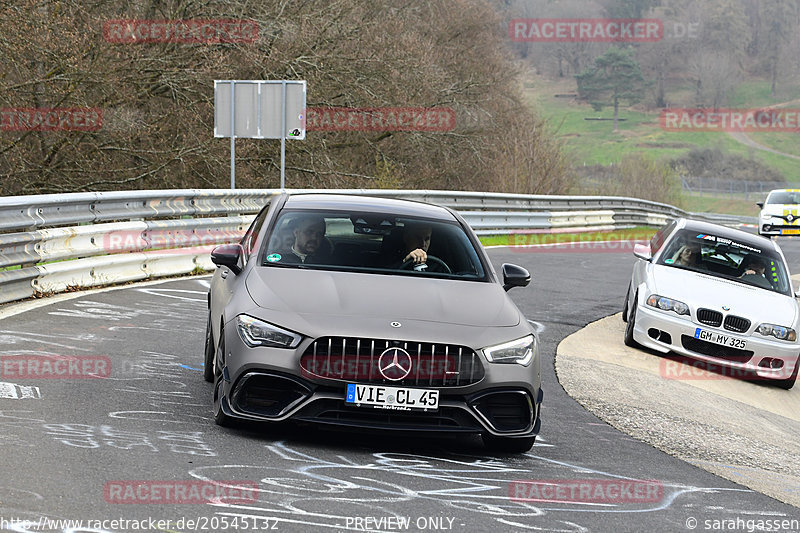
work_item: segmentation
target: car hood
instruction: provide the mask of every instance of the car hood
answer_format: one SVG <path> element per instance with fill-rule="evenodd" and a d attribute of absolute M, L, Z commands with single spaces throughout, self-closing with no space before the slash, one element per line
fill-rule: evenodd
<path fill-rule="evenodd" d="M 352 319 L 401 321 L 406 320 L 467 326 L 514 326 L 520 323 L 520 313 L 498 283 L 446 280 L 397 275 L 387 275 L 269 267 L 257 267 L 250 272 L 246 280 L 247 289 L 254 302 L 260 307 L 289 315 L 296 314 L 307 320 L 317 317 L 347 317 L 350 323 Z"/>
<path fill-rule="evenodd" d="M 761 216 L 768 215 L 772 215 L 783 216 L 785 212 L 791 212 L 796 218 L 800 210 L 800 206 L 793 204 L 765 204 L 761 212 Z"/>
<path fill-rule="evenodd" d="M 714 276 L 663 265 L 652 265 L 652 292 L 670 298 L 680 300 L 694 308 L 703 307 L 723 312 L 723 306 L 731 308 L 728 313 L 748 318 L 755 323 L 766 322 L 791 327 L 797 319 L 798 307 L 796 300 L 786 295 Z"/>

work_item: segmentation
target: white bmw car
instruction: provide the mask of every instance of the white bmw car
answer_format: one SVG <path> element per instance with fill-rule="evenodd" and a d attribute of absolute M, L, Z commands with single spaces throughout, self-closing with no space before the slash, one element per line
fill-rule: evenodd
<path fill-rule="evenodd" d="M 756 203 L 761 209 L 758 228 L 759 234 L 767 236 L 784 235 L 800 235 L 800 220 L 798 210 L 800 206 L 800 189 L 776 189 L 769 193 L 765 202 Z"/>
<path fill-rule="evenodd" d="M 679 218 L 660 228 L 648 245 L 637 245 L 633 254 L 638 256 L 624 303 L 623 318 L 627 323 L 624 340 L 628 346 L 641 345 L 663 353 L 674 352 L 728 370 L 727 374 L 771 382 L 787 390 L 794 385 L 798 374 L 800 310 L 791 285 L 786 261 L 778 245 L 769 239 L 721 226 Z"/>

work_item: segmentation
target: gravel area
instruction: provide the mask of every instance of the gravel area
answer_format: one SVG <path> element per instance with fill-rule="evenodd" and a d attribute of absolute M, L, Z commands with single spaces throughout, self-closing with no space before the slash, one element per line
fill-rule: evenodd
<path fill-rule="evenodd" d="M 788 391 L 758 384 L 711 375 L 704 379 L 680 380 L 661 377 L 667 359 L 654 352 L 630 349 L 622 343 L 624 325 L 618 314 L 593 323 L 562 341 L 556 354 L 556 373 L 561 384 L 569 395 L 591 412 L 614 427 L 669 454 L 789 504 L 800 507 L 800 398 L 800 385 Z"/>

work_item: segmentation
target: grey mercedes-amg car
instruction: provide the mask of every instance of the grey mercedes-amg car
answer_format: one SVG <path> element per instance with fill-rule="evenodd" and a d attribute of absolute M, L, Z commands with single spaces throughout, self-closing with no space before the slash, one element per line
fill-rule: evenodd
<path fill-rule="evenodd" d="M 210 285 L 204 373 L 206 380 L 214 382 L 214 417 L 221 426 L 238 419 L 273 422 L 294 421 L 388 430 L 479 433 L 488 449 L 520 453 L 530 449 L 540 428 L 541 366 L 536 332 L 507 295 L 509 288 L 527 286 L 531 275 L 519 266 L 504 263 L 500 280 L 474 232 L 458 214 L 448 208 L 417 202 L 369 197 L 320 194 L 276 195 L 259 213 L 240 243 L 216 247 L 211 256 L 217 267 Z"/>

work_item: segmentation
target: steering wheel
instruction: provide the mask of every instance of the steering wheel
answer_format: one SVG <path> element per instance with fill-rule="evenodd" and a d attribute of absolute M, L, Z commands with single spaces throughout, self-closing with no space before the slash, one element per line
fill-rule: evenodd
<path fill-rule="evenodd" d="M 437 257 L 429 254 L 428 253 L 426 262 L 420 264 L 425 264 L 429 262 L 432 262 L 442 267 L 447 274 L 452 274 L 452 271 L 448 265 L 443 261 Z M 415 264 L 413 258 L 410 258 L 403 262 L 398 268 L 402 270 L 408 270 L 412 269 Z"/>

